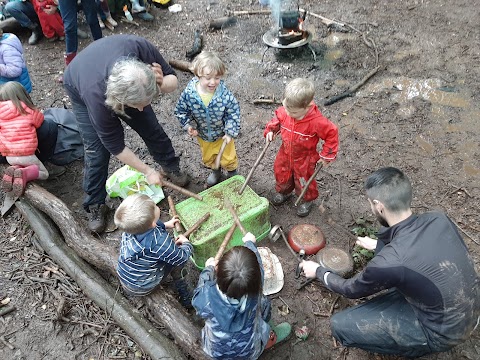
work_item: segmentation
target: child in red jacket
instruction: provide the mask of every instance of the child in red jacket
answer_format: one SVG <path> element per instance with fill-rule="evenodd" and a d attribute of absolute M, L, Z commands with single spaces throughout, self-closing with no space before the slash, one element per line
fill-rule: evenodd
<path fill-rule="evenodd" d="M 275 135 L 280 132 L 283 141 L 276 158 L 274 165 L 274 172 L 276 180 L 276 193 L 271 201 L 275 206 L 283 203 L 290 197 L 293 189 L 298 196 L 301 192 L 304 185 L 312 175 L 318 162 L 326 164 L 335 160 L 338 149 L 338 131 L 337 126 L 323 116 L 313 101 L 315 90 L 313 82 L 302 78 L 297 78 L 287 84 L 282 107 L 278 108 L 275 112 L 275 116 L 266 126 L 264 133 L 267 142 L 272 141 Z M 315 179 L 309 186 L 304 196 L 303 203 L 297 208 L 297 215 L 303 217 L 309 214 L 314 201 L 319 195 Z M 324 141 L 321 152 L 317 153 L 317 145 L 320 139 Z"/>
<path fill-rule="evenodd" d="M 22 195 L 27 183 L 32 180 L 38 179 L 43 180 L 48 179 L 48 171 L 35 154 L 38 144 L 36 129 L 40 127 L 44 120 L 44 116 L 34 105 L 29 95 L 21 84 L 14 81 L 6 83 L 0 87 L 0 152 L 11 166 L 6 169 L 2 181 L 1 187 L 6 192 L 13 191 L 13 196 L 18 196 Z"/>
<path fill-rule="evenodd" d="M 58 0 L 32 0 L 32 2 L 34 9 L 38 16 L 43 33 L 50 42 L 58 40 L 63 40 L 65 36 L 64 26 L 61 15 L 57 10 L 58 6 Z"/>

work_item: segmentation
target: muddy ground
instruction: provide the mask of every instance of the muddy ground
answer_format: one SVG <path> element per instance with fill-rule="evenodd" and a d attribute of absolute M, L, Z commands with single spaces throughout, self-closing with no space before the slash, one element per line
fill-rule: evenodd
<path fill-rule="evenodd" d="M 253 100 L 263 97 L 280 99 L 286 82 L 298 76 L 311 78 L 316 84 L 316 100 L 324 114 L 339 126 L 341 143 L 337 161 L 319 173 L 318 184 L 321 194 L 309 218 L 301 219 L 296 216 L 292 200 L 279 207 L 270 206 L 271 224 L 281 224 L 286 231 L 300 223 L 316 224 L 323 229 L 329 244 L 350 250 L 352 242 L 348 232 L 360 218 L 373 222 L 362 188 L 363 179 L 381 166 L 397 166 L 410 177 L 414 186 L 414 210 L 419 213 L 434 209 L 446 212 L 459 226 L 479 271 L 480 263 L 480 182 L 479 109 L 480 48 L 479 7 L 477 1 L 411 0 L 399 2 L 383 1 L 300 1 L 301 7 L 347 25 L 330 30 L 317 17 L 307 17 L 306 26 L 313 35 L 311 46 L 316 55 L 316 61 L 308 47 L 292 50 L 267 49 L 261 36 L 270 29 L 273 20 L 267 15 L 239 16 L 237 24 L 222 31 L 208 31 L 208 24 L 211 19 L 226 15 L 229 10 L 260 9 L 254 0 L 207 0 L 193 1 L 177 0 L 184 7 L 182 12 L 174 14 L 156 8 L 152 12 L 156 18 L 152 24 L 139 20 L 139 26 L 121 23 L 114 33 L 134 33 L 145 37 L 157 45 L 167 59 L 185 60 L 185 51 L 192 47 L 194 29 L 202 29 L 206 49 L 216 50 L 228 65 L 227 85 L 236 95 L 242 107 L 242 131 L 237 143 L 241 174 L 246 175 L 263 147 L 262 134 L 265 123 L 271 118 L 275 105 L 254 105 Z M 9 297 L 17 310 L 0 318 L 0 333 L 13 349 L 0 342 L 0 359 L 120 359 L 147 358 L 128 336 L 82 294 L 74 282 L 62 273 L 43 273 L 54 266 L 46 255 L 33 244 L 35 236 L 18 211 L 1 220 L 0 293 Z M 340 310 L 359 302 L 341 298 L 314 284 L 297 292 L 293 258 L 282 242 L 272 244 L 265 240 L 260 243 L 270 247 L 279 257 L 285 271 L 285 284 L 280 293 L 272 296 L 273 319 L 311 328 L 311 334 L 304 343 L 292 336 L 286 343 L 263 355 L 263 359 L 399 359 L 335 346 L 330 333 L 328 317 L 318 315 Z M 32 99 L 42 108 L 61 106 L 65 91 L 54 81 L 63 67 L 64 42 L 48 43 L 43 39 L 36 47 L 27 45 L 28 32 L 18 29 L 33 82 Z M 192 75 L 178 71 L 180 89 L 154 102 L 158 117 L 182 158 L 182 167 L 195 178 L 189 189 L 199 193 L 209 172 L 202 167 L 198 146 L 181 130 L 173 116 L 174 103 Z M 66 175 L 42 184 L 66 203 L 82 222 L 86 219 L 81 209 L 82 163 L 68 165 Z M 261 196 L 269 197 L 274 186 L 272 165 L 279 142 L 271 146 L 251 182 L 251 187 Z M 467 342 L 449 352 L 423 357 L 429 360 L 480 358 L 480 334 L 478 329 Z M 342 92 L 359 81 L 376 66 L 376 52 L 380 71 L 354 95 L 327 107 L 321 105 L 327 98 Z M 137 135 L 127 130 L 130 147 L 143 158 L 152 161 Z M 55 320 L 59 294 L 67 301 L 63 321 Z M 119 232 L 105 234 L 105 241 L 117 243 Z M 138 307 L 148 316 L 148 310 L 138 302 L 131 305 Z M 117 169 L 120 163 L 111 160 L 111 171 Z M 160 205 L 166 216 L 168 205 L 163 201 Z M 79 47 L 87 46 L 90 40 L 82 40 Z M 109 202 L 112 207 L 119 205 L 117 200 Z M 184 197 L 173 194 L 178 202 Z M 105 37 L 113 33 L 104 29 Z M 191 266 L 193 279 L 196 270 Z"/>

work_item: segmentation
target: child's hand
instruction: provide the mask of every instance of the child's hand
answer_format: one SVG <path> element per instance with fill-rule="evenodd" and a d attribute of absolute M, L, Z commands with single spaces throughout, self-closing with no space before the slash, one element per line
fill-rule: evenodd
<path fill-rule="evenodd" d="M 160 64 L 153 62 L 150 66 L 153 71 L 155 75 L 157 85 L 160 87 L 162 86 L 163 82 L 163 72 L 162 68 Z"/>
<path fill-rule="evenodd" d="M 205 267 L 212 266 L 215 268 L 218 262 L 216 261 L 215 261 L 214 257 L 210 257 L 209 260 L 208 258 L 205 264 Z"/>
<path fill-rule="evenodd" d="M 323 164 L 324 168 L 325 167 L 329 165 L 329 162 L 322 158 L 320 158 L 317 162 L 317 164 Z"/>
<path fill-rule="evenodd" d="M 242 240 L 243 240 L 244 243 L 248 241 L 253 241 L 251 242 L 256 243 L 256 237 L 251 233 L 249 232 L 245 234 Z"/>
<path fill-rule="evenodd" d="M 45 5 L 44 9 L 43 10 L 46 14 L 51 15 L 56 13 L 57 9 L 57 7 L 52 5 Z"/>
<path fill-rule="evenodd" d="M 232 137 L 226 134 L 221 138 L 228 144 L 232 139 Z"/>
<path fill-rule="evenodd" d="M 180 245 L 182 245 L 186 243 L 189 243 L 189 240 L 182 234 L 180 234 L 175 240 L 175 244 L 179 246 Z"/>
<path fill-rule="evenodd" d="M 187 131 L 189 135 L 193 137 L 197 137 L 198 135 L 198 131 L 192 127 L 190 127 L 192 126 L 188 127 Z"/>
<path fill-rule="evenodd" d="M 174 216 L 172 219 L 164 223 L 166 229 L 173 229 L 175 226 L 175 224 L 180 222 L 179 218 L 178 216 Z"/>
<path fill-rule="evenodd" d="M 272 141 L 273 141 L 274 135 L 275 134 L 271 131 L 267 133 L 265 139 L 266 139 L 266 143 L 268 143 Z"/>

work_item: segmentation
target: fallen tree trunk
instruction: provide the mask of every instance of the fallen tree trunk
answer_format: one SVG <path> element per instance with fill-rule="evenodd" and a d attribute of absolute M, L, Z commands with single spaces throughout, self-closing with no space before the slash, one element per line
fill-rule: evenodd
<path fill-rule="evenodd" d="M 144 318 L 139 313 L 132 310 L 131 306 L 121 293 L 116 292 L 111 285 L 86 263 L 70 248 L 66 245 L 58 231 L 47 217 L 25 200 L 19 200 L 16 205 L 27 220 L 37 235 L 40 245 L 69 276 L 73 279 L 86 295 L 111 316 L 120 327 L 125 330 L 150 357 L 155 360 L 168 359 L 187 359 L 175 345 L 155 328 Z"/>
<path fill-rule="evenodd" d="M 176 69 L 186 72 L 194 73 L 191 67 L 192 66 L 191 62 L 186 61 L 182 60 L 178 60 L 172 59 L 173 60 L 169 60 L 169 65 Z"/>
<path fill-rule="evenodd" d="M 41 187 L 35 184 L 28 184 L 24 197 L 37 208 L 49 216 L 59 228 L 67 244 L 82 258 L 95 266 L 116 276 L 116 270 L 118 252 L 110 246 L 98 240 L 86 232 L 83 227 L 75 218 L 71 212 L 62 201 Z M 146 297 L 148 304 L 157 311 L 152 312 L 156 320 L 162 323 L 185 353 L 190 355 L 195 359 L 202 360 L 208 358 L 201 348 L 200 335 L 200 329 L 194 325 L 186 312 L 172 295 L 165 291 L 159 290 Z"/>

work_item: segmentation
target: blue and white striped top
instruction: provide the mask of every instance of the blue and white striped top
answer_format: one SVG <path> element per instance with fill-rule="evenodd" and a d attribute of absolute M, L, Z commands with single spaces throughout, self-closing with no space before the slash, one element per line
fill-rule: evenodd
<path fill-rule="evenodd" d="M 188 260 L 193 251 L 192 245 L 188 243 L 179 246 L 175 245 L 174 239 L 170 236 L 162 222 L 158 221 L 157 226 L 142 234 L 135 234 L 123 233 L 120 250 L 120 255 L 118 260 L 117 273 L 123 286 L 125 287 L 136 295 L 145 295 L 152 291 L 160 282 L 166 273 L 168 274 L 172 267 L 181 266 Z"/>

